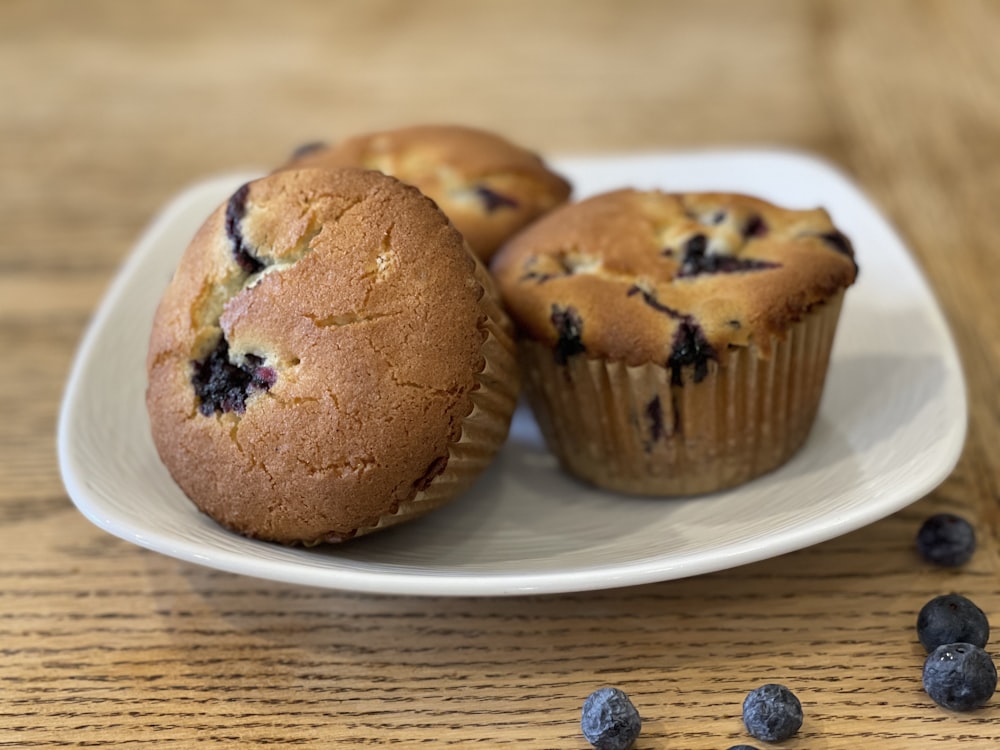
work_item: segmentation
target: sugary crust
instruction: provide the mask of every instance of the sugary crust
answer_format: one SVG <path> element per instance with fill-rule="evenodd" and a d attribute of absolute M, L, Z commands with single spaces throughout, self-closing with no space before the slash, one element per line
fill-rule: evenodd
<path fill-rule="evenodd" d="M 372 171 L 320 169 L 282 172 L 251 183 L 235 211 L 235 198 L 212 214 L 194 237 L 157 311 L 149 349 L 147 403 L 155 445 L 176 481 L 200 508 L 225 525 L 250 536 L 290 543 L 349 538 L 361 527 L 373 527 L 428 486 L 447 466 L 450 445 L 459 439 L 485 364 L 482 348 L 488 335 L 483 286 L 476 278 L 476 261 L 443 214 L 415 189 Z M 192 369 L 217 346 L 221 336 L 228 342 L 230 362 L 264 361 L 272 385 L 248 395 L 244 409 L 210 408 L 192 387 Z M 240 243 L 262 267 L 249 273 L 233 250 Z"/>
<path fill-rule="evenodd" d="M 376 170 L 389 174 L 417 187 L 436 202 L 466 238 L 478 257 L 487 260 L 503 242 L 528 223 L 566 201 L 571 189 L 567 181 L 550 170 L 538 156 L 493 133 L 468 127 L 445 125 L 421 125 L 354 136 L 332 146 L 309 149 L 292 159 L 287 167 L 296 168 L 305 166 L 336 167 L 350 166 Z"/>
<path fill-rule="evenodd" d="M 653 191 L 619 190 L 558 209 L 521 232 L 494 257 L 491 267 L 511 316 L 527 336 L 556 348 L 566 347 L 567 326 L 572 337 L 567 351 L 629 364 L 667 363 L 677 356 L 678 337 L 686 336 L 715 360 L 721 360 L 730 346 L 755 345 L 765 355 L 772 336 L 779 336 L 811 309 L 853 283 L 857 270 L 849 240 L 835 228 L 825 210 L 787 210 L 748 196 L 721 193 L 669 194 Z"/>

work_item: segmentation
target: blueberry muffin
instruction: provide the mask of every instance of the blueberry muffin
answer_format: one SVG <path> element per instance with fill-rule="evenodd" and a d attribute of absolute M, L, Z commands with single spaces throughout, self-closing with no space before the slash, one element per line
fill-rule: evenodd
<path fill-rule="evenodd" d="M 178 484 L 198 507 L 221 524 L 247 536 L 289 544 L 341 541 L 415 517 L 450 500 L 471 484 L 505 439 L 518 390 L 511 326 L 500 306 L 491 278 L 444 215 L 416 189 L 384 175 L 370 171 L 312 169 L 280 172 L 242 186 L 206 220 L 188 247 L 157 309 L 148 352 L 147 406 L 156 450 Z"/>
<path fill-rule="evenodd" d="M 446 125 L 423 125 L 354 136 L 335 145 L 309 144 L 296 151 L 287 167 L 357 167 L 381 171 L 415 186 L 437 203 L 464 236 L 480 259 L 487 260 L 503 242 L 523 227 L 568 199 L 571 189 L 567 181 L 550 170 L 538 156 L 493 133 L 467 127 Z"/>
<path fill-rule="evenodd" d="M 844 292 L 858 273 L 852 246 L 823 210 L 790 211 L 747 196 L 728 194 L 677 194 L 621 190 L 558 209 L 517 236 L 494 257 L 492 268 L 505 302 L 521 333 L 520 350 L 527 394 L 547 442 L 567 470 L 599 486 L 629 493 L 668 495 L 704 493 L 743 483 L 784 463 L 804 443 L 817 412 Z"/>

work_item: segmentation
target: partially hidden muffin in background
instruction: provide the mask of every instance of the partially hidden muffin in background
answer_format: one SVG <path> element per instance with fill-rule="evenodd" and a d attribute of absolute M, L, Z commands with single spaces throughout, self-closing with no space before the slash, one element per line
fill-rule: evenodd
<path fill-rule="evenodd" d="M 491 278 L 444 215 L 414 188 L 374 171 L 313 169 L 281 172 L 244 185 L 209 217 L 189 245 L 157 310 L 148 353 L 147 405 L 156 449 L 177 483 L 198 507 L 221 524 L 247 536 L 289 544 L 341 541 L 420 515 L 450 500 L 470 485 L 505 440 L 519 389 L 511 325 L 500 306 Z"/>
<path fill-rule="evenodd" d="M 857 270 L 852 245 L 824 210 L 790 211 L 747 196 L 728 194 L 669 194 L 653 191 L 619 190 L 556 210 L 517 236 L 494 257 L 492 270 L 521 336 L 520 350 L 527 394 L 547 443 L 568 471 L 600 487 L 631 493 L 671 496 L 704 493 L 741 484 L 786 462 L 805 441 L 817 413 L 845 289 L 855 281 Z"/>
<path fill-rule="evenodd" d="M 500 245 L 523 227 L 567 200 L 572 188 L 565 179 L 551 170 L 539 156 L 494 133 L 469 127 L 452 125 L 418 125 L 391 130 L 356 135 L 333 145 L 310 144 L 299 149 L 285 168 L 317 167 L 357 167 L 381 171 L 416 187 L 435 201 L 465 237 L 478 257 L 487 261 Z"/>

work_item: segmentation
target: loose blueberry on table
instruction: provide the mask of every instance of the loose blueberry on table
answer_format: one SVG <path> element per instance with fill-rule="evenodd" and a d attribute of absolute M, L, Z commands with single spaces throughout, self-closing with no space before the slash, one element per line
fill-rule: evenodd
<path fill-rule="evenodd" d="M 959 567 L 970 559 L 976 548 L 976 539 L 973 527 L 966 519 L 951 513 L 941 513 L 929 517 L 919 529 L 916 540 L 917 549 L 923 558 L 927 561 L 943 567 Z"/>
<path fill-rule="evenodd" d="M 583 704 L 581 726 L 584 737 L 597 750 L 627 750 L 633 746 L 641 731 L 641 719 L 637 710 L 627 695 L 619 689 L 611 687 L 603 687 L 590 694 Z"/>
<path fill-rule="evenodd" d="M 962 642 L 984 648 L 989 638 L 990 630 L 988 619 L 982 610 L 969 599 L 957 593 L 953 593 L 935 597 L 926 603 L 919 613 L 917 620 L 917 631 L 918 639 L 928 653 L 943 645 Z"/>
<path fill-rule="evenodd" d="M 798 731 L 803 722 L 803 712 L 799 699 L 784 685 L 771 683 L 762 686 L 750 692 L 746 697 L 743 704 L 743 721 L 749 733 L 756 738 L 764 741 L 775 742 L 790 738 Z"/>
<path fill-rule="evenodd" d="M 994 694 L 997 683 L 997 671 L 991 657 L 980 647 L 967 643 L 954 643 L 939 646 L 927 656 L 923 671 L 923 686 L 929 697 L 942 707 L 959 712 L 971 711 L 984 705 Z"/>

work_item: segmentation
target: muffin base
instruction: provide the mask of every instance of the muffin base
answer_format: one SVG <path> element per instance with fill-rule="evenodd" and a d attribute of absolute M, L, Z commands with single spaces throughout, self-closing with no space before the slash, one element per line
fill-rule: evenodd
<path fill-rule="evenodd" d="M 742 484 L 785 463 L 804 444 L 818 411 L 843 297 L 842 291 L 792 325 L 782 338 L 774 337 L 765 346 L 731 347 L 718 362 L 710 362 L 707 375 L 699 382 L 671 385 L 671 370 L 655 363 L 630 368 L 621 362 L 589 358 L 584 354 L 570 357 L 564 366 L 556 362 L 551 347 L 527 339 L 520 343 L 526 394 L 547 443 L 566 471 L 599 487 L 629 494 L 674 496 L 702 494 Z"/>
<path fill-rule="evenodd" d="M 482 326 L 485 336 L 481 351 L 484 359 L 484 367 L 475 377 L 475 386 L 470 395 L 472 410 L 463 420 L 459 439 L 448 446 L 448 456 L 440 473 L 435 476 L 409 500 L 400 503 L 397 508 L 358 528 L 348 538 L 356 538 L 416 518 L 448 503 L 466 491 L 489 465 L 506 439 L 520 390 L 515 345 L 509 319 L 499 304 L 493 281 L 483 263 L 476 261 L 475 277 L 485 290 L 481 301 L 486 317 Z M 326 537 L 313 543 L 345 541 L 344 538 Z"/>

